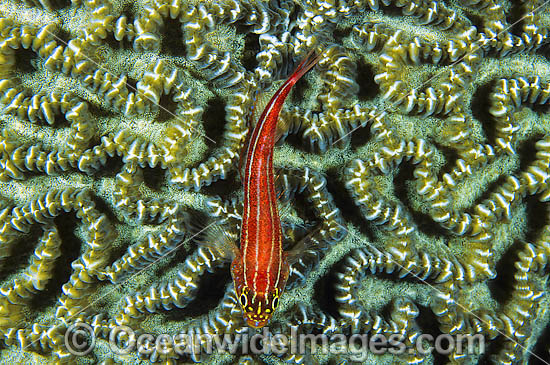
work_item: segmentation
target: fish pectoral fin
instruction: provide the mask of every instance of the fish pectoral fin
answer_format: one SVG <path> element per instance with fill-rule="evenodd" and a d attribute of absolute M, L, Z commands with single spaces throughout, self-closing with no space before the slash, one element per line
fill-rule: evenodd
<path fill-rule="evenodd" d="M 296 186 L 300 186 L 300 181 L 303 177 L 303 173 L 296 169 L 292 169 L 281 167 L 276 167 L 274 173 L 274 183 L 276 191 L 277 199 L 284 202 L 289 200 L 296 195 Z"/>
<path fill-rule="evenodd" d="M 281 113 L 280 113 L 278 118 L 277 123 L 274 140 L 276 144 L 278 144 L 282 143 L 288 134 L 290 134 L 290 123 L 289 119 L 284 116 L 287 114 Z"/>
<path fill-rule="evenodd" d="M 310 250 L 318 250 L 319 241 L 317 237 L 318 234 L 323 228 L 322 224 L 319 224 L 303 238 L 298 242 L 289 250 L 285 252 L 285 256 L 287 261 L 289 265 L 292 265 L 298 261 L 305 251 Z"/>
<path fill-rule="evenodd" d="M 275 168 L 274 177 L 274 182 L 276 194 L 276 198 L 278 202 L 289 202 L 291 194 L 291 189 L 288 182 L 286 178 L 287 176 L 286 172 L 284 168 Z"/>
<path fill-rule="evenodd" d="M 238 240 L 238 232 L 232 232 L 227 225 L 224 225 L 223 221 L 217 220 L 213 220 L 208 224 L 203 224 L 203 226 L 195 236 L 196 236 L 194 240 L 198 245 L 208 248 L 213 253 L 224 260 L 230 262 L 235 258 L 239 251 L 236 243 Z"/>

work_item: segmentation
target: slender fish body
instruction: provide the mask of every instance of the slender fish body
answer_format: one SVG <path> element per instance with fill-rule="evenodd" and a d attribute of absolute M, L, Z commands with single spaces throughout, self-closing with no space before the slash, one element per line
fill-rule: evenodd
<path fill-rule="evenodd" d="M 289 266 L 282 248 L 282 236 L 281 225 L 277 207 L 273 168 L 273 152 L 276 141 L 277 121 L 284 102 L 295 83 L 318 62 L 319 58 L 310 53 L 276 92 L 268 103 L 251 134 L 246 155 L 246 163 L 244 173 L 244 209 L 243 209 L 239 252 L 232 262 L 231 271 L 237 296 L 242 307 L 244 318 L 248 325 L 255 328 L 261 328 L 267 324 L 278 305 L 289 274 Z"/>

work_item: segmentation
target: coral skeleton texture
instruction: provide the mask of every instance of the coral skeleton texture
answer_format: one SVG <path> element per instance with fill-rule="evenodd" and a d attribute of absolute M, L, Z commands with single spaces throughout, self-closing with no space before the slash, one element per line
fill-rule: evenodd
<path fill-rule="evenodd" d="M 550 204 L 550 3 L 540 0 L 337 0 L 202 1 L 164 0 L 0 0 L 0 363 L 191 363 L 353 363 L 358 353 L 352 346 L 336 353 L 324 348 L 254 354 L 244 352 L 183 353 L 144 342 L 127 354 L 109 352 L 108 340 L 112 330 L 126 325 L 137 333 L 211 335 L 257 333 L 245 325 L 229 272 L 229 261 L 215 243 L 229 239 L 237 243 L 243 206 L 239 165 L 251 118 L 311 49 L 322 54 L 318 65 L 297 84 L 282 110 L 280 123 L 288 127 L 274 154 L 285 248 L 301 253 L 292 265 L 286 291 L 268 329 L 274 334 L 400 335 L 408 351 L 381 356 L 363 348 L 364 363 L 503 364 L 550 363 Z M 420 335 L 483 336 L 485 348 L 467 353 L 456 347 L 444 354 L 419 351 Z M 67 332 L 81 323 L 92 329 L 96 347 L 80 356 L 67 347 Z M 122 347 L 132 340 L 120 335 L 113 340 Z"/>

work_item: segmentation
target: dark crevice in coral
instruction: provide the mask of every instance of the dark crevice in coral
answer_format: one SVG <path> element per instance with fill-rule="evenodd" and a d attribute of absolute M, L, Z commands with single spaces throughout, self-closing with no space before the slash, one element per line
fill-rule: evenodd
<path fill-rule="evenodd" d="M 179 19 L 173 19 L 169 17 L 163 19 L 164 23 L 164 31 L 162 32 L 161 53 L 177 57 L 185 57 L 186 52 L 185 47 L 185 43 L 183 37 L 183 33 Z"/>
<path fill-rule="evenodd" d="M 538 117 L 543 117 L 544 114 L 546 114 L 550 113 L 550 103 L 540 104 L 537 103 L 530 105 L 530 107 L 534 113 L 536 113 Z"/>
<path fill-rule="evenodd" d="M 199 227 L 197 231 L 193 231 L 189 230 L 185 237 L 182 240 L 180 244 L 175 248 L 173 252 L 169 253 L 166 257 L 167 258 L 166 263 L 161 266 L 157 271 L 159 278 L 168 268 L 175 267 L 181 264 L 190 255 L 189 245 L 196 245 L 195 241 L 196 237 L 192 238 L 194 234 L 197 234 Z M 189 229 L 190 224 L 188 222 L 185 226 Z M 201 228 L 205 227 L 200 227 Z"/>
<path fill-rule="evenodd" d="M 115 213 L 111 207 L 107 202 L 107 201 L 100 197 L 96 195 L 92 195 L 92 200 L 95 205 L 95 209 L 100 213 L 105 214 L 110 224 L 112 225 L 121 223 L 117 217 Z M 115 227 L 110 227 L 113 228 Z"/>
<path fill-rule="evenodd" d="M 113 50 L 130 49 L 132 48 L 132 44 L 128 41 L 126 37 L 125 37 L 120 41 L 119 41 L 114 37 L 114 33 L 110 32 L 108 32 L 106 37 L 103 41 L 103 43 L 107 45 L 109 48 Z"/>
<path fill-rule="evenodd" d="M 358 99 L 361 101 L 371 100 L 375 98 L 380 93 L 380 89 L 378 84 L 374 81 L 375 73 L 374 67 L 363 59 L 359 58 L 357 65 L 357 72 L 356 81 L 359 86 Z"/>
<path fill-rule="evenodd" d="M 154 169 L 149 167 L 143 169 L 143 177 L 145 185 L 154 190 L 159 191 L 166 179 L 166 170 L 157 165 Z"/>
<path fill-rule="evenodd" d="M 369 124 L 368 124 L 364 127 L 358 127 L 357 129 L 351 130 L 349 131 L 351 132 L 349 136 L 351 137 L 350 145 L 353 150 L 356 150 L 361 147 L 368 143 L 370 139 L 372 136 L 370 132 Z"/>
<path fill-rule="evenodd" d="M 341 26 L 337 24 L 332 33 L 332 43 L 341 44 L 343 44 L 343 39 L 351 34 L 351 27 L 347 26 Z"/>
<path fill-rule="evenodd" d="M 73 270 L 71 266 L 72 262 L 76 260 L 81 254 L 86 243 L 76 236 L 75 231 L 80 224 L 81 226 L 81 220 L 77 218 L 75 212 L 64 213 L 54 219 L 54 223 L 59 233 L 61 240 L 60 251 L 60 255 L 55 261 L 52 272 L 52 276 L 47 283 L 45 288 L 39 295 L 33 296 L 28 306 L 35 310 L 41 310 L 49 306 L 55 305 L 58 297 L 62 295 L 62 286 L 69 281 Z"/>
<path fill-rule="evenodd" d="M 418 317 L 416 318 L 416 322 L 422 334 L 427 334 L 431 335 L 435 339 L 439 338 L 443 334 L 439 328 L 440 324 L 438 321 L 437 317 L 430 307 L 425 306 L 415 303 L 418 307 L 419 313 Z M 448 363 L 448 359 L 445 355 L 440 354 L 436 351 L 431 352 L 434 356 L 433 364 L 444 364 Z"/>
<path fill-rule="evenodd" d="M 490 341 L 486 338 L 485 345 L 485 352 L 480 358 L 477 364 L 480 365 L 492 365 L 496 363 L 494 357 L 499 351 L 503 349 L 505 345 L 509 340 L 509 339 L 499 335 L 494 340 Z"/>
<path fill-rule="evenodd" d="M 139 17 L 139 11 L 137 8 L 138 4 L 134 2 L 129 2 L 124 5 L 122 10 L 121 12 L 121 16 L 124 15 L 126 16 L 128 20 L 128 24 L 133 24 L 135 18 Z"/>
<path fill-rule="evenodd" d="M 298 243 L 302 241 L 305 237 L 317 227 L 315 223 L 308 222 L 304 225 L 299 223 L 293 222 L 292 223 L 284 221 L 284 217 L 281 217 L 282 222 L 283 238 L 283 250 L 288 251 Z"/>
<path fill-rule="evenodd" d="M 504 305 L 510 300 L 514 291 L 513 286 L 515 282 L 514 275 L 516 271 L 514 264 L 518 259 L 518 253 L 524 248 L 524 244 L 515 241 L 504 253 L 497 263 L 495 268 L 497 276 L 492 280 L 488 280 L 488 287 L 492 296 L 499 304 Z"/>
<path fill-rule="evenodd" d="M 415 179 L 413 174 L 415 166 L 408 162 L 403 162 L 399 167 L 398 171 L 393 178 L 394 194 L 401 202 L 406 209 L 403 213 L 409 213 L 412 219 L 410 222 L 411 225 L 416 225 L 419 231 L 420 232 L 430 237 L 450 237 L 450 233 L 446 230 L 438 223 L 433 220 L 430 215 L 417 210 L 413 208 L 412 199 L 414 199 L 410 190 L 408 182 L 413 182 Z"/>
<path fill-rule="evenodd" d="M 313 299 L 320 307 L 321 311 L 335 318 L 336 319 L 340 319 L 340 315 L 338 311 L 338 304 L 335 299 L 334 287 L 336 283 L 336 277 L 333 269 L 326 274 L 318 279 L 314 286 L 314 290 Z"/>
<path fill-rule="evenodd" d="M 539 201 L 538 196 L 526 196 L 524 201 L 526 205 L 527 221 L 527 228 L 525 234 L 525 238 L 526 242 L 533 243 L 540 239 L 541 234 L 545 226 L 550 223 L 548 220 L 549 214 L 549 210 L 548 203 Z"/>
<path fill-rule="evenodd" d="M 298 194 L 294 194 L 291 198 L 292 206 L 296 212 L 299 217 L 305 222 L 319 222 L 319 218 L 313 210 L 310 201 L 305 197 L 308 193 L 307 189 L 304 193 Z M 290 170 L 284 170 L 283 168 L 282 172 L 290 175 L 289 181 L 295 181 L 300 179 L 301 175 L 293 177 L 294 171 Z M 281 187 L 276 190 L 281 191 Z"/>
<path fill-rule="evenodd" d="M 299 132 L 287 135 L 284 138 L 284 143 L 287 144 L 300 151 L 310 153 L 318 153 L 318 151 L 310 149 L 310 144 L 304 139 L 301 131 L 299 131 Z"/>
<path fill-rule="evenodd" d="M 38 56 L 32 49 L 28 49 L 20 48 L 15 53 L 15 62 L 16 70 L 24 74 L 29 74 L 36 71 L 36 68 L 32 65 L 37 62 Z"/>
<path fill-rule="evenodd" d="M 459 158 L 458 152 L 455 148 L 446 146 L 440 143 L 432 142 L 440 153 L 444 156 L 445 160 L 445 164 L 438 172 L 437 176 L 439 181 L 441 181 L 442 177 L 446 172 L 450 174 L 452 170 L 456 167 L 456 162 Z M 451 202 L 452 205 L 455 202 Z"/>
<path fill-rule="evenodd" d="M 58 44 L 58 45 L 67 46 L 70 40 L 74 38 L 66 29 L 61 28 L 56 31 L 56 33 L 54 39 Z"/>
<path fill-rule="evenodd" d="M 430 307 L 425 306 L 415 303 L 419 310 L 419 314 L 417 318 L 416 317 L 416 322 L 420 329 L 422 333 L 431 334 L 435 338 L 442 333 L 439 327 L 439 323 L 437 317 Z"/>
<path fill-rule="evenodd" d="M 547 62 L 550 61 L 550 44 L 545 44 L 538 49 L 537 48 L 536 53 L 544 57 L 545 57 Z"/>
<path fill-rule="evenodd" d="M 465 14 L 467 18 L 470 22 L 478 31 L 479 32 L 483 31 L 485 27 L 485 18 L 479 14 L 475 14 L 469 11 L 469 9 L 463 9 Z"/>
<path fill-rule="evenodd" d="M 242 187 L 242 183 L 239 176 L 237 171 L 238 167 L 238 163 L 235 163 L 235 166 L 230 171 L 226 173 L 225 179 L 220 179 L 207 186 L 202 186 L 201 190 L 204 194 L 212 196 L 225 196 L 223 197 L 231 196 L 235 191 L 239 191 Z"/>
<path fill-rule="evenodd" d="M 10 243 L 11 251 L 9 255 L 10 259 L 2 258 L 0 260 L 0 280 L 4 280 L 9 276 L 27 267 L 33 254 L 38 241 L 43 234 L 43 230 L 34 224 L 28 234 L 23 234 L 14 240 L 18 243 Z"/>
<path fill-rule="evenodd" d="M 126 76 L 126 87 L 129 93 L 136 93 L 137 91 L 137 80 L 127 75 Z"/>
<path fill-rule="evenodd" d="M 549 322 L 540 335 L 538 340 L 529 356 L 528 363 L 530 365 L 541 365 L 550 363 L 550 343 L 548 340 L 550 337 L 550 324 Z"/>
<path fill-rule="evenodd" d="M 113 177 L 121 171 L 124 164 L 121 156 L 115 155 L 112 157 L 108 157 L 105 164 L 93 175 L 97 178 L 106 177 Z"/>
<path fill-rule="evenodd" d="M 206 227 L 213 222 L 214 218 L 210 218 L 205 212 L 191 208 L 192 207 L 186 207 L 186 212 L 190 218 L 186 220 L 186 228 L 188 231 L 188 236 L 191 241 L 191 245 L 199 247 L 200 242 L 204 242 L 207 232 Z M 184 256 L 188 256 L 185 253 Z M 187 257 L 183 257 L 184 260 Z"/>
<path fill-rule="evenodd" d="M 280 8 L 288 9 L 290 6 L 290 11 L 288 15 L 288 20 L 291 25 L 289 28 L 290 29 L 294 28 L 291 26 L 294 25 L 297 20 L 299 15 L 303 14 L 303 10 L 304 10 L 300 3 L 301 2 L 285 1 L 283 6 L 279 7 Z"/>
<path fill-rule="evenodd" d="M 246 31 L 244 41 L 244 47 L 242 55 L 242 64 L 244 68 L 248 71 L 253 71 L 258 65 L 256 58 L 256 55 L 260 52 L 259 35 L 250 31 Z"/>
<path fill-rule="evenodd" d="M 67 127 L 69 127 L 71 123 L 66 119 L 65 114 L 61 113 L 56 113 L 55 112 L 53 125 L 58 128 Z M 44 124 L 47 125 L 47 123 L 48 122 L 44 121 Z"/>
<path fill-rule="evenodd" d="M 516 150 L 519 156 L 520 162 L 519 169 L 513 173 L 520 173 L 526 170 L 536 159 L 536 142 L 540 140 L 545 136 L 542 135 L 538 135 L 531 137 L 527 140 L 522 142 L 520 145 L 516 146 Z"/>
<path fill-rule="evenodd" d="M 393 301 L 397 298 L 392 298 L 392 299 L 386 302 L 380 307 L 378 308 L 377 313 L 379 315 L 386 321 L 389 323 L 391 320 L 391 315 L 393 308 Z"/>
<path fill-rule="evenodd" d="M 86 148 L 92 148 L 95 146 L 97 146 L 101 145 L 100 135 L 93 135 L 91 139 L 88 142 L 86 146 L 88 147 Z M 99 167 L 99 168 L 94 169 L 94 171 L 97 171 L 103 167 Z M 107 154 L 106 159 L 108 159 L 109 158 Z"/>
<path fill-rule="evenodd" d="M 50 0 L 50 2 L 52 5 L 54 11 L 69 7 L 73 4 L 72 3 L 71 0 Z"/>
<path fill-rule="evenodd" d="M 224 99 L 218 96 L 216 96 L 208 100 L 206 107 L 202 116 L 203 124 L 203 128 L 207 136 L 218 144 L 221 143 L 224 131 L 224 127 L 226 123 L 225 118 L 225 103 Z M 209 144 L 213 144 L 210 140 Z"/>
<path fill-rule="evenodd" d="M 338 207 L 342 215 L 343 221 L 349 222 L 358 229 L 360 233 L 366 237 L 370 241 L 375 241 L 372 229 L 372 223 L 364 218 L 363 214 L 360 209 L 356 204 L 354 199 L 351 197 L 350 193 L 341 182 L 341 178 L 342 172 L 340 167 L 329 168 L 326 173 L 327 183 L 327 190 L 331 193 L 336 207 Z"/>
<path fill-rule="evenodd" d="M 189 305 L 184 308 L 174 308 L 173 310 L 165 312 L 167 319 L 173 321 L 177 321 L 206 314 L 218 306 L 222 299 L 225 293 L 227 284 L 232 280 L 228 270 L 219 270 L 214 273 L 207 272 L 202 276 L 198 285 L 198 291 L 196 297 Z"/>
<path fill-rule="evenodd" d="M 402 7 L 399 7 L 395 5 L 391 4 L 387 6 L 380 4 L 379 11 L 383 11 L 383 14 L 401 18 L 405 17 L 404 16 Z"/>
<path fill-rule="evenodd" d="M 525 24 L 524 19 L 526 14 L 525 7 L 522 3 L 512 1 L 511 8 L 506 12 L 505 17 L 508 24 L 505 24 L 505 30 L 519 37 L 523 32 L 523 28 Z"/>
<path fill-rule="evenodd" d="M 168 94 L 162 94 L 159 100 L 159 104 L 158 109 L 159 111 L 155 119 L 156 122 L 161 122 L 161 123 L 169 121 L 176 121 L 179 117 L 177 113 L 177 103 L 173 99 L 174 94 L 170 93 Z"/>
<path fill-rule="evenodd" d="M 495 79 L 480 86 L 474 93 L 471 100 L 471 105 L 470 105 L 473 116 L 480 122 L 485 134 L 487 138 L 487 142 L 492 143 L 496 140 L 496 122 L 492 115 L 488 112 L 491 106 L 490 95 L 493 91 L 497 81 Z"/>
<path fill-rule="evenodd" d="M 92 102 L 88 102 L 88 111 L 92 118 L 118 118 L 121 116 L 120 115 L 112 110 L 104 108 L 101 104 L 96 104 Z"/>
<path fill-rule="evenodd" d="M 433 279 L 428 279 L 424 280 L 405 271 L 408 276 L 400 277 L 400 267 L 396 264 L 395 269 L 392 273 L 388 273 L 384 271 L 380 272 L 377 272 L 375 277 L 376 279 L 385 280 L 395 285 L 399 285 L 404 283 L 404 282 L 412 284 L 416 284 L 425 285 L 427 281 L 429 283 L 433 283 Z M 382 247 L 376 247 L 383 253 L 387 253 Z"/>

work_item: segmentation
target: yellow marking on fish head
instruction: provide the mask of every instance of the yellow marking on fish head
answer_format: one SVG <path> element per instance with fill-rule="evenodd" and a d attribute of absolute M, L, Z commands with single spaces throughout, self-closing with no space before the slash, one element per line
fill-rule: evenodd
<path fill-rule="evenodd" d="M 248 326 L 255 328 L 260 328 L 264 326 L 268 323 L 279 304 L 278 290 L 271 293 L 266 293 L 254 292 L 248 286 L 243 286 L 238 298 L 243 312 L 243 316 Z"/>

